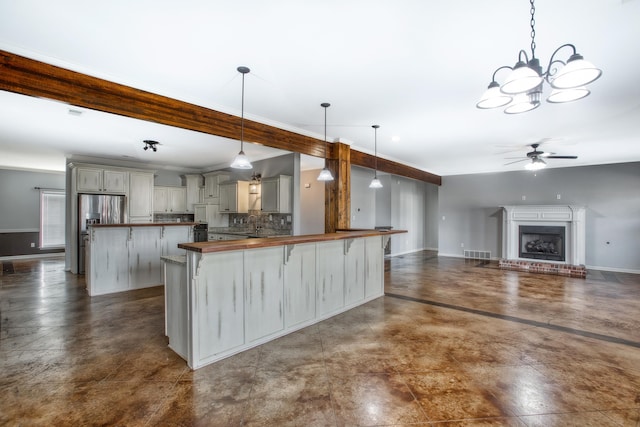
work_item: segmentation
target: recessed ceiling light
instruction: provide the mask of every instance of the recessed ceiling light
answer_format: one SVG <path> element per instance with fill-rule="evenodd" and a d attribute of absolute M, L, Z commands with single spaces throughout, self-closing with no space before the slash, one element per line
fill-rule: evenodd
<path fill-rule="evenodd" d="M 399 142 L 400 141 L 400 137 L 398 136 L 392 136 L 391 141 L 395 143 Z"/>

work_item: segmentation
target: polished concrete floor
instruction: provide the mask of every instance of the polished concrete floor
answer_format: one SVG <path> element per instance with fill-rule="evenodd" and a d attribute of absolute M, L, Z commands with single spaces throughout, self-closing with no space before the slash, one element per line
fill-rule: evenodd
<path fill-rule="evenodd" d="M 586 280 L 499 270 L 495 264 L 436 257 L 430 251 L 389 259 L 386 270 L 386 296 L 313 326 L 193 372 L 168 348 L 164 330 L 162 287 L 113 295 L 88 298 L 83 277 L 65 272 L 62 258 L 4 261 L 0 284 L 0 425 L 243 426 L 640 426 L 640 275 L 590 271 Z"/>

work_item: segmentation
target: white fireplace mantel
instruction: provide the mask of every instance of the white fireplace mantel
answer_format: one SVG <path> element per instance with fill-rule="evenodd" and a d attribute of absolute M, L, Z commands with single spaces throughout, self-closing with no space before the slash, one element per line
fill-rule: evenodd
<path fill-rule="evenodd" d="M 531 260 L 529 259 L 519 258 L 519 225 L 537 225 L 564 226 L 566 231 L 566 247 L 565 262 L 559 262 L 574 265 L 585 265 L 586 244 L 585 227 L 586 210 L 584 206 L 564 205 L 517 205 L 513 206 L 501 206 L 503 214 L 502 257 L 511 260 Z"/>

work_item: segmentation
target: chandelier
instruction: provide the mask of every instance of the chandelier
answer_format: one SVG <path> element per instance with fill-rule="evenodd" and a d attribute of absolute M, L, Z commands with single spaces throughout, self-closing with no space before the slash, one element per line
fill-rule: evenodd
<path fill-rule="evenodd" d="M 563 44 L 554 51 L 549 61 L 547 68 L 543 71 L 539 60 L 535 55 L 535 9 L 534 0 L 530 0 L 531 54 L 531 59 L 524 50 L 520 50 L 516 64 L 512 67 L 507 65 L 499 67 L 494 71 L 492 80 L 476 106 L 481 109 L 490 109 L 506 106 L 504 112 L 508 114 L 515 114 L 530 111 L 539 106 L 545 80 L 552 88 L 552 92 L 547 98 L 547 102 L 554 103 L 561 103 L 573 101 L 586 97 L 591 93 L 585 86 L 600 78 L 602 71 L 578 54 L 573 44 Z M 511 70 L 502 84 L 496 83 L 496 74 L 503 69 Z M 569 48 L 573 52 L 565 61 L 555 56 L 562 50 L 567 52 Z"/>

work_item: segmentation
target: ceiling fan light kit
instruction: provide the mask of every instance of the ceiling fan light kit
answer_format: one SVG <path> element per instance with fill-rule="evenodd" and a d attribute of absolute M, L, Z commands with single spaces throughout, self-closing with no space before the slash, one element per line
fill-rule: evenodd
<path fill-rule="evenodd" d="M 494 71 L 490 84 L 475 106 L 480 109 L 491 109 L 506 106 L 504 112 L 508 114 L 517 114 L 535 109 L 539 106 L 545 80 L 554 90 L 546 100 L 551 103 L 561 103 L 574 101 L 588 96 L 591 92 L 584 87 L 596 80 L 602 75 L 602 71 L 578 54 L 573 44 L 563 44 L 554 51 L 549 61 L 547 68 L 543 71 L 539 60 L 535 55 L 535 9 L 534 0 L 530 0 L 531 54 L 531 59 L 524 50 L 520 50 L 518 60 L 514 66 L 501 66 Z M 502 84 L 497 83 L 496 78 L 497 73 L 505 69 L 511 70 Z M 566 62 L 556 57 L 565 48 L 572 49 L 572 53 Z"/>
<path fill-rule="evenodd" d="M 231 168 L 240 169 L 252 169 L 252 165 L 243 150 L 244 130 L 244 99 L 245 75 L 250 72 L 249 68 L 244 66 L 240 66 L 236 70 L 242 74 L 242 85 L 241 118 L 241 139 L 240 137 L 241 146 L 240 150 L 238 154 L 234 159 L 230 166 Z"/>
<path fill-rule="evenodd" d="M 535 143 L 530 145 L 532 147 L 533 151 L 527 153 L 525 158 L 520 159 L 506 164 L 507 165 L 524 161 L 531 160 L 530 162 L 525 165 L 525 169 L 535 171 L 545 168 L 548 164 L 542 159 L 577 159 L 577 156 L 573 155 L 555 155 L 555 153 L 546 152 L 537 150 L 541 143 Z"/>

